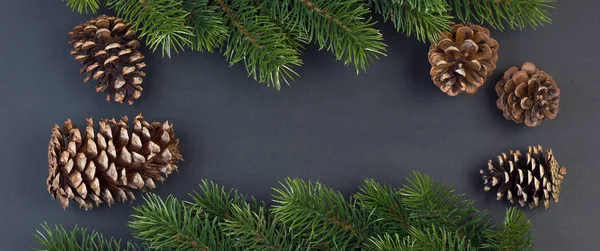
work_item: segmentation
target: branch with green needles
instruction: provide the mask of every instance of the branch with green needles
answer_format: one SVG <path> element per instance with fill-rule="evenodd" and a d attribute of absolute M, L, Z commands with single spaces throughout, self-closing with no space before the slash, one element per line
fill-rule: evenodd
<path fill-rule="evenodd" d="M 269 207 L 265 203 L 205 180 L 200 185 L 200 191 L 192 194 L 190 200 L 184 201 L 171 196 L 164 198 L 151 194 L 145 196 L 144 203 L 134 208 L 129 225 L 135 237 L 148 250 L 533 250 L 533 245 L 531 224 L 523 212 L 515 208 L 508 208 L 503 225 L 493 226 L 487 214 L 474 208 L 472 201 L 464 200 L 451 187 L 438 183 L 425 174 L 413 173 L 405 185 L 399 188 L 383 184 L 367 179 L 357 192 L 348 198 L 321 183 L 289 178 L 273 189 L 273 203 Z M 71 250 L 73 246 L 78 250 L 134 250 L 140 247 L 131 242 L 124 243 L 78 227 L 68 231 L 59 226 L 51 227 L 44 225 L 42 230 L 35 235 L 42 250 Z"/>

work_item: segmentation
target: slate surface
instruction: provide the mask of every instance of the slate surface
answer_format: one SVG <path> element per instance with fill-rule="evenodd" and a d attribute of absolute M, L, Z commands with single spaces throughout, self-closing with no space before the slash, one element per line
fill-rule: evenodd
<path fill-rule="evenodd" d="M 389 45 L 386 57 L 368 69 L 368 73 L 357 76 L 352 68 L 345 67 L 328 52 L 309 48 L 304 54 L 305 65 L 297 70 L 302 76 L 290 87 L 278 92 L 259 85 L 247 78 L 241 64 L 230 68 L 220 54 L 189 52 L 166 59 L 147 53 L 148 74 L 142 97 L 133 107 L 105 102 L 103 95 L 93 92 L 93 84 L 83 84 L 78 65 L 69 54 L 67 31 L 87 18 L 71 12 L 61 1 L 5 1 L 0 2 L 0 21 L 3 25 L 0 42 L 0 130 L 2 137 L 0 147 L 0 250 L 25 250 L 36 243 L 32 235 L 42 222 L 61 223 L 68 227 L 78 225 L 99 230 L 105 234 L 127 239 L 131 238 L 127 225 L 132 204 L 118 204 L 111 208 L 104 206 L 88 212 L 72 207 L 65 211 L 47 194 L 45 182 L 47 175 L 47 143 L 52 126 L 70 118 L 83 127 L 86 117 L 102 118 L 143 113 L 148 120 L 172 120 L 181 139 L 181 149 L 186 161 L 180 165 L 182 171 L 173 175 L 155 191 L 161 195 L 173 194 L 185 199 L 203 177 L 263 199 L 269 199 L 270 189 L 287 176 L 317 179 L 346 194 L 353 193 L 365 177 L 397 185 L 403 184 L 406 176 L 414 170 L 426 173 L 447 184 L 454 183 L 457 190 L 476 202 L 477 208 L 489 210 L 496 221 L 502 218 L 508 203 L 495 201 L 494 193 L 484 193 L 478 170 L 486 166 L 487 160 L 508 149 L 524 149 L 531 143 L 553 148 L 558 161 L 569 168 L 559 204 L 553 204 L 549 210 L 539 209 L 526 211 L 535 228 L 536 250 L 596 250 L 600 244 L 600 187 L 597 181 L 600 176 L 598 153 L 600 92 L 597 76 L 599 19 L 597 13 L 600 1 L 560 1 L 552 12 L 554 23 L 534 30 L 493 32 L 500 45 L 500 57 L 497 70 L 475 96 L 447 97 L 430 82 L 427 58 L 428 46 L 394 32 L 390 24 L 379 24 Z M 554 76 L 561 89 L 562 100 L 558 117 L 533 130 L 505 120 L 495 106 L 494 84 L 508 67 L 519 64 L 529 60 Z"/>

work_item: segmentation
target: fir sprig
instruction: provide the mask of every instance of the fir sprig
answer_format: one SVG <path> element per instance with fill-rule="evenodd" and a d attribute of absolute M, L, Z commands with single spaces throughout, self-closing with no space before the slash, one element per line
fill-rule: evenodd
<path fill-rule="evenodd" d="M 419 41 L 436 41 L 443 32 L 448 31 L 453 21 L 453 17 L 449 13 L 450 9 L 446 0 L 369 0 L 368 2 L 375 12 L 383 17 L 385 21 L 390 20 L 399 32 L 405 33 L 409 36 L 414 35 Z"/>
<path fill-rule="evenodd" d="M 274 189 L 274 205 L 270 207 L 254 199 L 207 181 L 201 183 L 201 192 L 192 194 L 192 201 L 181 201 L 171 196 L 164 199 L 152 194 L 146 196 L 145 202 L 135 208 L 130 225 L 134 233 L 148 248 L 158 250 L 349 250 L 409 250 L 413 251 L 444 250 L 452 251 L 489 250 L 530 250 L 533 246 L 531 225 L 523 212 L 515 208 L 508 209 L 502 226 L 490 226 L 487 215 L 473 208 L 472 201 L 463 201 L 454 190 L 432 180 L 429 176 L 415 173 L 408 180 L 408 184 L 400 188 L 379 184 L 372 180 L 366 180 L 359 193 L 347 199 L 338 192 L 320 183 L 288 178 L 280 188 Z M 67 233 L 61 226 L 54 229 L 44 226 L 45 234 L 35 235 L 45 250 L 71 250 L 88 246 L 90 251 L 102 246 L 106 250 L 133 250 L 133 244 L 129 243 L 124 247 L 117 241 L 103 237 L 95 232 L 89 234 L 79 227 Z"/>
<path fill-rule="evenodd" d="M 475 21 L 482 24 L 487 24 L 497 29 L 504 30 L 504 25 L 508 25 L 511 29 L 520 28 L 524 28 L 528 26 L 535 28 L 546 23 L 551 23 L 549 9 L 553 8 L 552 4 L 557 0 L 483 0 L 479 1 L 465 0 L 450 0 L 458 18 L 464 22 L 471 22 Z"/>
<path fill-rule="evenodd" d="M 193 28 L 187 25 L 187 20 L 190 14 L 186 9 L 184 11 L 181 0 L 142 0 L 138 1 L 124 0 L 109 0 L 108 7 L 115 10 L 117 15 L 122 17 L 130 23 L 133 29 L 138 31 L 141 38 L 146 38 L 146 42 L 150 49 L 154 51 L 160 47 L 161 53 L 171 58 L 171 51 L 177 52 L 191 45 L 190 36 L 194 35 Z"/>
<path fill-rule="evenodd" d="M 86 228 L 76 226 L 70 231 L 65 230 L 61 224 L 50 228 L 45 222 L 42 226 L 42 231 L 38 231 L 35 235 L 36 241 L 43 247 L 35 247 L 34 250 L 45 251 L 83 250 L 90 251 L 131 251 L 144 250 L 131 242 L 121 243 L 121 241 L 113 238 L 107 238 L 95 231 L 88 232 Z"/>
<path fill-rule="evenodd" d="M 90 12 L 95 14 L 103 3 L 99 0 L 63 0 L 61 1 L 66 2 L 66 4 L 72 11 L 76 11 L 79 13 L 83 13 L 87 14 Z"/>
<path fill-rule="evenodd" d="M 410 222 L 413 220 L 403 204 L 402 197 L 398 189 L 388 185 L 383 185 L 378 183 L 371 179 L 366 179 L 359 192 L 354 195 L 354 196 L 365 210 L 372 212 L 372 214 L 379 224 L 382 232 L 386 232 L 395 233 L 403 236 L 407 235 L 408 231 L 413 223 Z"/>
<path fill-rule="evenodd" d="M 182 6 L 185 10 L 189 11 L 189 15 L 186 19 L 186 24 L 190 27 L 192 27 L 192 33 L 187 39 L 191 41 L 190 47 L 194 50 L 211 52 L 220 48 L 221 48 L 228 37 L 228 30 L 226 25 L 226 21 L 222 16 L 217 13 L 218 7 L 210 4 L 210 0 L 183 0 Z"/>
<path fill-rule="evenodd" d="M 261 14 L 259 6 L 256 6 L 254 0 L 237 0 L 230 3 L 225 0 L 215 0 L 215 1 L 223 15 L 228 21 L 230 28 L 229 38 L 225 47 L 224 54 L 231 65 L 242 61 L 245 63 L 247 74 L 260 83 L 265 83 L 269 86 L 280 90 L 282 84 L 287 84 L 298 75 L 292 68 L 302 64 L 300 57 L 300 53 L 294 45 L 289 43 L 291 39 L 287 37 L 287 33 L 268 16 Z"/>
<path fill-rule="evenodd" d="M 309 41 L 315 41 L 320 47 L 332 51 L 337 60 L 341 60 L 347 65 L 353 63 L 358 73 L 360 69 L 364 70 L 380 56 L 384 55 L 386 45 L 382 42 L 383 38 L 380 32 L 372 26 L 376 23 L 365 17 L 370 11 L 360 0 L 281 0 L 279 1 L 267 1 L 269 8 L 275 16 L 289 25 L 288 29 L 307 34 Z"/>
<path fill-rule="evenodd" d="M 370 221 L 368 212 L 356 207 L 354 201 L 349 202 L 338 192 L 319 183 L 308 182 L 298 179 L 287 179 L 281 188 L 276 188 L 274 198 L 275 204 L 272 209 L 273 214 L 295 232 L 298 236 L 307 240 L 310 245 L 331 250 L 351 250 L 357 248 L 359 244 L 369 238 L 369 225 Z"/>
<path fill-rule="evenodd" d="M 474 245 L 478 245 L 482 242 L 481 237 L 483 230 L 487 228 L 489 224 L 486 211 L 481 212 L 473 207 L 473 201 L 461 199 L 462 195 L 457 193 L 452 186 L 448 187 L 443 184 L 435 182 L 427 175 L 423 175 L 415 172 L 410 177 L 407 185 L 397 192 L 403 196 L 401 200 L 407 211 L 410 212 L 409 217 L 419 219 L 418 224 L 418 228 L 425 228 L 433 225 L 448 229 L 452 229 L 457 231 L 463 236 L 470 236 L 470 240 Z M 413 227 L 417 224 L 412 224 Z"/>
<path fill-rule="evenodd" d="M 506 214 L 504 224 L 491 229 L 486 229 L 484 233 L 487 240 L 487 244 L 486 246 L 493 250 L 533 250 L 533 242 L 529 241 L 532 237 L 531 223 L 527 218 L 524 212 L 515 208 L 511 208 L 506 211 Z"/>
<path fill-rule="evenodd" d="M 136 237 L 140 239 L 151 248 L 159 250 L 230 250 L 232 246 L 230 240 L 223 235 L 218 226 L 216 218 L 212 220 L 207 217 L 202 217 L 201 213 L 193 208 L 185 207 L 183 203 L 170 195 L 164 200 L 154 194 L 150 194 L 144 197 L 144 204 L 135 208 L 129 225 Z"/>

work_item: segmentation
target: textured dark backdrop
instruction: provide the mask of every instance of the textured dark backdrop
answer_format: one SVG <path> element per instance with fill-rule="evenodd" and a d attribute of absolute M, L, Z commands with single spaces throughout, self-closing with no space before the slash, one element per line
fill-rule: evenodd
<path fill-rule="evenodd" d="M 172 121 L 181 140 L 181 149 L 186 161 L 180 165 L 180 170 L 154 191 L 161 195 L 173 194 L 185 199 L 203 177 L 268 200 L 271 188 L 287 176 L 317 179 L 346 194 L 353 193 L 364 178 L 371 177 L 381 182 L 402 185 L 407 175 L 414 170 L 426 173 L 447 184 L 452 183 L 481 209 L 488 209 L 496 221 L 502 218 L 508 203 L 495 201 L 494 193 L 484 193 L 478 171 L 491 158 L 508 149 L 524 149 L 530 144 L 539 144 L 554 149 L 558 161 L 569 168 L 559 204 L 552 204 L 550 209 L 526 210 L 535 228 L 536 250 L 597 250 L 600 245 L 600 184 L 600 165 L 598 157 L 600 90 L 598 82 L 598 34 L 600 1 L 560 1 L 552 12 L 554 23 L 534 30 L 491 32 L 500 45 L 498 68 L 475 96 L 449 97 L 437 89 L 430 80 L 427 58 L 428 46 L 396 33 L 390 24 L 379 24 L 389 46 L 386 56 L 368 69 L 368 73 L 356 76 L 354 69 L 345 67 L 328 52 L 309 48 L 304 54 L 305 65 L 297 69 L 301 76 L 291 87 L 278 92 L 247 79 L 242 64 L 230 68 L 220 54 L 189 52 L 166 59 L 147 53 L 148 74 L 141 99 L 133 106 L 104 102 L 104 95 L 93 92 L 93 84 L 83 84 L 78 65 L 69 54 L 67 31 L 88 18 L 72 12 L 60 1 L 1 0 L 0 5 L 0 22 L 3 28 L 0 34 L 0 133 L 0 250 L 25 250 L 36 243 L 32 235 L 42 222 L 61 223 L 70 228 L 76 224 L 124 239 L 131 239 L 127 224 L 132 207 L 129 203 L 102 207 L 86 212 L 74 206 L 65 211 L 47 194 L 45 182 L 47 175 L 47 144 L 52 126 L 70 118 L 82 127 L 86 117 L 100 118 L 143 113 L 148 120 Z M 494 84 L 509 66 L 519 64 L 529 60 L 554 76 L 561 89 L 562 100 L 558 117 L 532 129 L 505 120 L 495 106 Z"/>

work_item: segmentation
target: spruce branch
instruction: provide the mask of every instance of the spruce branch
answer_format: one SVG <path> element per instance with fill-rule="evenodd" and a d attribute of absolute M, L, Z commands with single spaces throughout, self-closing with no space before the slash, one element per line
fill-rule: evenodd
<path fill-rule="evenodd" d="M 88 229 L 75 226 L 72 230 L 67 231 L 60 225 L 55 226 L 52 228 L 45 222 L 42 226 L 43 231 L 39 231 L 34 235 L 37 241 L 42 247 L 33 247 L 34 250 L 56 251 L 71 250 L 102 251 L 130 251 L 143 250 L 131 242 L 126 242 L 124 246 L 122 245 L 121 241 L 113 238 L 107 238 L 95 231 L 88 232 Z"/>
<path fill-rule="evenodd" d="M 192 27 L 188 26 L 187 22 L 189 14 L 183 7 L 181 0 L 141 0 L 137 1 L 125 0 L 109 0 L 108 7 L 115 10 L 117 15 L 130 22 L 132 28 L 139 32 L 139 37 L 145 39 L 149 48 L 154 51 L 160 47 L 161 53 L 164 56 L 171 57 L 171 51 L 178 52 L 191 45 L 190 37 L 194 35 Z"/>
<path fill-rule="evenodd" d="M 66 2 L 66 4 L 72 11 L 76 11 L 80 14 L 84 14 L 83 13 L 87 14 L 90 12 L 95 14 L 98 10 L 102 4 L 101 0 L 63 0 L 61 1 Z"/>
<path fill-rule="evenodd" d="M 203 180 L 200 185 L 201 193 L 195 192 L 192 195 L 192 201 L 187 203 L 191 206 L 206 213 L 207 217 L 217 220 L 220 228 L 227 237 L 232 240 L 234 246 L 244 250 L 297 250 L 304 245 L 302 241 L 294 238 L 287 228 L 267 213 L 267 209 L 263 201 L 260 202 L 251 197 L 240 194 L 234 189 L 226 190 L 225 188 L 207 180 Z"/>
<path fill-rule="evenodd" d="M 192 33 L 187 39 L 191 41 L 190 46 L 193 50 L 213 52 L 213 50 L 221 48 L 224 43 L 227 39 L 228 31 L 225 20 L 217 11 L 217 7 L 210 4 L 211 0 L 183 0 L 183 9 L 189 12 L 189 16 L 186 17 L 187 25 L 192 28 Z"/>
<path fill-rule="evenodd" d="M 473 247 L 465 238 L 456 232 L 448 231 L 442 228 L 437 228 L 432 226 L 432 227 L 421 229 L 412 227 L 408 232 L 410 234 L 404 238 L 397 234 L 392 235 L 387 233 L 381 236 L 373 237 L 371 238 L 369 243 L 365 245 L 365 251 L 429 251 L 434 250 L 457 251 L 474 251 L 478 248 Z"/>
<path fill-rule="evenodd" d="M 380 232 L 389 232 L 398 234 L 402 236 L 406 235 L 411 226 L 412 219 L 402 203 L 402 197 L 399 193 L 398 189 L 388 185 L 381 185 L 373 180 L 371 179 L 366 179 L 364 184 L 360 187 L 360 191 L 354 195 L 361 207 L 371 212 L 373 216 L 380 226 Z"/>
<path fill-rule="evenodd" d="M 407 238 L 408 242 L 412 242 L 413 245 L 412 250 L 417 251 L 444 250 L 453 251 L 474 251 L 476 250 L 466 238 L 463 234 L 457 231 L 449 231 L 443 228 L 438 228 L 433 226 L 428 228 L 416 228 L 412 227 L 409 231 L 409 235 Z"/>
<path fill-rule="evenodd" d="M 290 251 L 307 249 L 307 244 L 299 239 L 294 237 L 292 233 L 281 223 L 274 218 L 267 215 L 266 208 L 261 206 L 257 210 L 253 210 L 248 203 L 243 208 L 236 205 L 232 205 L 232 218 L 223 223 L 222 227 L 229 237 L 235 240 L 236 246 L 245 250 L 285 251 Z"/>
<path fill-rule="evenodd" d="M 261 14 L 260 9 L 253 0 L 238 0 L 229 2 L 225 0 L 215 0 L 215 4 L 219 7 L 219 10 L 228 21 L 230 29 L 229 38 L 226 44 L 224 53 L 231 66 L 243 60 L 248 75 L 260 83 L 266 83 L 268 87 L 273 87 L 278 90 L 280 89 L 282 84 L 287 84 L 298 75 L 292 68 L 301 65 L 302 61 L 299 56 L 300 52 L 294 45 L 289 43 L 290 39 L 282 28 L 275 23 L 271 21 L 271 17 Z"/>
<path fill-rule="evenodd" d="M 223 234 L 218 227 L 217 220 L 211 220 L 207 217 L 202 217 L 198 211 L 184 206 L 183 202 L 171 196 L 163 200 L 158 196 L 154 194 L 150 194 L 144 197 L 144 204 L 135 207 L 129 225 L 135 236 L 154 249 L 163 250 L 198 250 L 202 251 L 217 250 L 231 250 L 231 242 Z"/>
<path fill-rule="evenodd" d="M 477 246 L 482 242 L 482 233 L 489 225 L 489 220 L 486 211 L 481 212 L 474 208 L 473 201 L 467 200 L 461 200 L 462 194 L 457 194 L 452 186 L 448 187 L 432 180 L 429 176 L 414 172 L 408 179 L 409 184 L 402 187 L 399 193 L 403 196 L 402 203 L 410 213 L 410 218 L 418 218 L 418 226 L 412 225 L 418 228 L 426 228 L 432 225 L 446 229 L 455 230 L 463 236 L 470 236 L 470 241 Z"/>
<path fill-rule="evenodd" d="M 501 250 L 505 251 L 514 250 L 533 250 L 533 245 L 531 223 L 526 217 L 524 212 L 515 207 L 511 207 L 506 212 L 504 223 L 502 226 L 498 226 L 492 229 L 486 229 L 485 234 L 487 241 L 487 246 L 493 250 Z"/>
<path fill-rule="evenodd" d="M 271 210 L 276 218 L 280 220 L 295 232 L 296 236 L 307 239 L 310 245 L 338 250 L 353 249 L 357 248 L 359 244 L 369 238 L 369 217 L 368 212 L 357 207 L 355 202 L 347 202 L 341 194 L 319 183 L 288 178 L 282 185 L 284 187 L 272 189 L 277 193 L 273 196 L 275 204 Z"/>
<path fill-rule="evenodd" d="M 449 13 L 450 8 L 445 0 L 369 0 L 368 2 L 376 14 L 381 14 L 385 21 L 390 20 L 393 24 L 398 32 L 406 33 L 409 37 L 413 35 L 420 41 L 436 41 L 441 33 L 449 30 L 452 23 L 453 18 Z"/>
<path fill-rule="evenodd" d="M 405 238 L 398 234 L 390 234 L 386 233 L 386 234 L 381 235 L 370 238 L 368 243 L 365 246 L 364 250 L 367 251 L 415 251 L 414 241 L 410 240 L 409 238 Z"/>
<path fill-rule="evenodd" d="M 215 218 L 222 222 L 227 220 L 231 220 L 233 211 L 233 206 L 237 206 L 239 208 L 243 208 L 247 205 L 251 205 L 251 210 L 255 210 L 259 207 L 264 206 L 264 202 L 259 202 L 255 199 L 241 194 L 235 189 L 231 189 L 227 190 L 223 187 L 211 181 L 205 180 L 201 180 L 200 187 L 201 192 L 194 192 L 191 194 L 192 200 L 187 204 L 193 207 L 198 207 L 202 212 L 207 214 L 210 219 Z"/>
<path fill-rule="evenodd" d="M 360 0 L 282 0 L 280 1 L 270 1 L 269 8 L 277 17 L 284 20 L 289 25 L 289 29 L 305 33 L 309 40 L 317 43 L 321 49 L 325 48 L 333 53 L 337 60 L 342 60 L 346 65 L 353 64 L 357 72 L 364 70 L 380 56 L 384 55 L 386 45 L 382 42 L 383 38 L 379 30 L 371 27 L 376 23 L 365 17 L 370 11 L 363 4 Z"/>
<path fill-rule="evenodd" d="M 504 24 L 506 24 L 512 29 L 518 28 L 522 29 L 529 25 L 530 27 L 535 28 L 546 23 L 551 23 L 549 10 L 554 7 L 550 4 L 557 0 L 482 0 L 478 1 L 466 0 L 450 0 L 458 18 L 464 22 L 470 22 L 475 21 L 483 24 L 487 24 L 497 29 L 504 30 Z"/>

